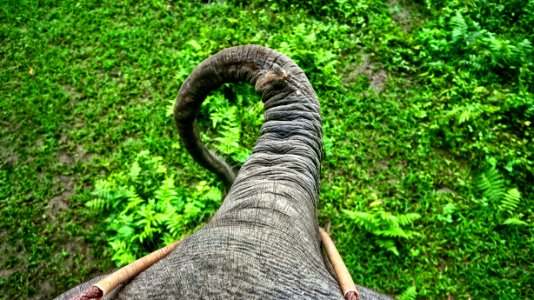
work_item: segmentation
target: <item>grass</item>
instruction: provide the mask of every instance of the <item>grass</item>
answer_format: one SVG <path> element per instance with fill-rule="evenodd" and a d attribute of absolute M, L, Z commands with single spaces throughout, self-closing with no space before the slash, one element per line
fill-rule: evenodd
<path fill-rule="evenodd" d="M 323 162 L 319 224 L 332 227 L 333 237 L 357 283 L 404 299 L 413 294 L 422 299 L 525 299 L 534 298 L 533 238 L 533 141 L 532 118 L 534 114 L 532 28 L 534 24 L 534 4 L 520 1 L 463 3 L 454 1 L 375 1 L 298 2 L 256 0 L 244 4 L 230 1 L 169 3 L 160 1 L 5 1 L 0 4 L 0 114 L 2 147 L 0 154 L 0 253 L 0 288 L 5 298 L 51 298 L 97 273 L 109 271 L 116 261 L 110 241 L 122 239 L 108 219 L 121 213 L 121 209 L 104 214 L 85 204 L 95 200 L 96 181 L 109 179 L 129 171 L 140 153 L 146 150 L 159 157 L 183 197 L 197 196 L 182 213 L 185 219 L 175 237 L 193 231 L 217 208 L 217 201 L 207 195 L 221 188 L 215 177 L 197 166 L 181 148 L 168 112 L 183 80 L 198 63 L 220 49 L 249 42 L 271 47 L 291 56 L 305 70 L 321 99 L 326 157 Z M 262 109 L 250 87 L 228 85 L 212 97 L 202 111 L 200 123 L 205 139 L 210 145 L 243 161 L 260 129 Z M 136 251 L 143 253 L 160 246 L 168 236 L 156 231 Z M 155 189 L 163 178 L 139 187 Z M 206 198 L 204 214 L 196 210 Z"/>

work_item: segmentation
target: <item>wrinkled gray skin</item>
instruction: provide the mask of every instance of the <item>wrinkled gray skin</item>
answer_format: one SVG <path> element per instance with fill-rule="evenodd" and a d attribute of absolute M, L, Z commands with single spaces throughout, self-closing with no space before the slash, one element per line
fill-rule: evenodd
<path fill-rule="evenodd" d="M 290 59 L 284 55 L 267 48 L 249 45 L 225 49 L 201 63 L 186 80 L 181 88 L 175 108 L 175 118 L 178 131 L 187 148 L 200 164 L 217 174 L 230 188 L 225 200 L 211 221 L 196 233 L 184 240 L 173 252 L 110 295 L 112 299 L 281 299 L 343 299 L 339 286 L 329 264 L 322 254 L 316 211 L 318 200 L 322 140 L 320 108 L 315 92 L 301 69 Z M 261 134 L 251 155 L 236 176 L 232 170 L 224 161 L 208 151 L 199 139 L 195 120 L 201 104 L 209 92 L 217 88 L 224 82 L 250 82 L 262 96 L 265 110 L 265 122 L 261 129 Z M 374 291 L 360 287 L 361 299 L 390 299 Z M 61 295 L 58 299 L 66 299 L 96 282 L 96 278 Z"/>

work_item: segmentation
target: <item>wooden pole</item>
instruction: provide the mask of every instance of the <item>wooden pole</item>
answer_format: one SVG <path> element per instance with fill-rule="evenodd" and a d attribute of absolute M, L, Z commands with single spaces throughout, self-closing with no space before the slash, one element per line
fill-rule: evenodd
<path fill-rule="evenodd" d="M 180 241 L 177 241 L 172 244 L 151 253 L 123 267 L 102 279 L 85 291 L 77 295 L 70 299 L 71 300 L 99 299 L 108 294 L 119 285 L 131 279 L 166 256 L 177 247 Z"/>
<path fill-rule="evenodd" d="M 320 228 L 319 230 L 322 242 L 325 248 L 330 261 L 338 278 L 338 281 L 345 299 L 349 300 L 358 299 L 359 295 L 354 282 L 335 245 L 328 234 L 324 229 Z"/>

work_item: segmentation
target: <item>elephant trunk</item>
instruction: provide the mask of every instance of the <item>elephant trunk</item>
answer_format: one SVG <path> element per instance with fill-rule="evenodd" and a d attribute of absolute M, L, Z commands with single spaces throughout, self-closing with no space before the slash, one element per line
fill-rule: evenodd
<path fill-rule="evenodd" d="M 322 153 L 322 129 L 319 103 L 316 94 L 304 73 L 291 59 L 273 50 L 258 46 L 248 45 L 225 49 L 201 63 L 186 80 L 180 90 L 174 113 L 177 129 L 188 150 L 199 163 L 219 176 L 231 188 L 220 208 L 212 219 L 195 238 L 223 239 L 223 236 L 231 236 L 241 243 L 247 243 L 247 249 L 254 254 L 255 259 L 266 256 L 264 264 L 283 265 L 293 269 L 292 274 L 300 274 L 309 279 L 310 286 L 318 286 L 339 296 L 339 286 L 326 268 L 321 253 L 319 232 L 316 212 L 319 190 L 320 165 Z M 265 111 L 261 134 L 250 156 L 236 175 L 224 161 L 208 151 L 199 138 L 195 118 L 203 101 L 209 92 L 224 83 L 243 81 L 253 84 L 262 97 Z M 235 251 L 224 254 L 233 257 Z M 213 246 L 218 242 L 212 241 Z"/>
<path fill-rule="evenodd" d="M 277 203 L 272 209 L 294 209 L 304 224 L 316 224 L 316 210 L 319 188 L 320 164 L 322 153 L 322 135 L 320 109 L 316 94 L 303 71 L 288 57 L 271 49 L 254 45 L 248 45 L 229 48 L 221 51 L 199 64 L 182 85 L 174 110 L 174 116 L 177 129 L 186 147 L 196 161 L 219 176 L 228 188 L 235 184 L 217 215 L 221 215 L 228 211 L 232 211 L 259 199 L 258 193 L 273 193 Z M 226 82 L 248 82 L 254 85 L 257 92 L 261 93 L 265 111 L 264 120 L 260 136 L 248 160 L 242 167 L 237 178 L 231 167 L 223 160 L 208 150 L 200 139 L 195 119 L 202 103 L 209 93 Z M 318 241 L 317 226 L 313 226 L 307 234 L 315 234 Z"/>

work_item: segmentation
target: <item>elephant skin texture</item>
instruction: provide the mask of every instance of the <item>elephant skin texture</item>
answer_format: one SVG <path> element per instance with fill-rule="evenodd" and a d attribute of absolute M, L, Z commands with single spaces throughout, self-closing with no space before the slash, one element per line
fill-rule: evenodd
<path fill-rule="evenodd" d="M 229 48 L 221 51 L 199 64 L 182 85 L 175 107 L 176 127 L 186 147 L 196 161 L 219 176 L 228 188 L 228 193 L 216 214 L 202 229 L 182 241 L 174 251 L 130 281 L 122 285 L 106 298 L 113 299 L 343 299 L 338 282 L 322 252 L 316 211 L 319 197 L 319 182 L 322 151 L 322 129 L 319 103 L 316 94 L 304 73 L 291 59 L 273 50 L 259 46 L 248 45 Z M 227 163 L 208 150 L 200 140 L 195 120 L 202 102 L 208 93 L 227 82 L 250 82 L 261 95 L 265 110 L 265 117 L 260 136 L 249 158 L 236 174 Z M 360 287 L 360 299 L 392 299 L 372 290 Z M 99 280 L 96 278 L 61 295 L 58 299 L 67 299 Z"/>

